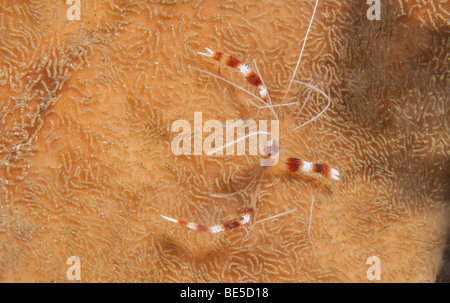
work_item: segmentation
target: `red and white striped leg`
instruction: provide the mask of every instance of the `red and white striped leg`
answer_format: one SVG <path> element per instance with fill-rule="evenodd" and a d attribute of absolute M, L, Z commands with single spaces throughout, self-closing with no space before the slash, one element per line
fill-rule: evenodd
<path fill-rule="evenodd" d="M 162 218 L 171 222 L 185 226 L 190 229 L 200 231 L 209 232 L 215 234 L 224 231 L 230 230 L 246 224 L 250 221 L 251 216 L 253 213 L 253 208 L 248 208 L 244 213 L 241 220 L 228 222 L 223 224 L 219 224 L 211 227 L 201 224 L 194 223 L 176 219 L 161 215 Z"/>
<path fill-rule="evenodd" d="M 267 101 L 267 89 L 264 85 L 262 80 L 257 73 L 252 70 L 248 65 L 244 64 L 238 59 L 230 55 L 219 52 L 215 52 L 205 47 L 207 53 L 202 52 L 198 52 L 198 54 L 209 57 L 215 60 L 223 63 L 230 67 L 237 69 L 244 78 L 252 85 L 258 88 L 262 100 L 265 102 Z"/>
<path fill-rule="evenodd" d="M 312 173 L 312 172 L 321 174 L 324 178 L 330 178 L 334 180 L 340 180 L 340 172 L 335 169 L 330 167 L 326 164 L 316 164 L 296 158 L 287 158 L 286 164 L 291 172 L 295 172 L 299 170 L 305 173 Z"/>

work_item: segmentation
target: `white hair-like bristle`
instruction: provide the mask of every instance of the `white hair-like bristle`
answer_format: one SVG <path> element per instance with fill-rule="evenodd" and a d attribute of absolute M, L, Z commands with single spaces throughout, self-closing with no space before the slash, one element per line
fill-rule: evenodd
<path fill-rule="evenodd" d="M 221 225 L 218 225 L 214 226 L 210 228 L 210 232 L 214 234 L 223 231 L 223 227 Z"/>
<path fill-rule="evenodd" d="M 260 88 L 260 93 L 261 97 L 266 97 L 267 95 L 267 88 L 263 86 Z"/>
<path fill-rule="evenodd" d="M 340 175 L 339 171 L 335 170 L 337 169 L 332 168 L 330 171 L 330 177 L 335 180 L 340 180 L 339 174 Z"/>
<path fill-rule="evenodd" d="M 197 224 L 193 223 L 189 223 L 185 226 L 188 228 L 193 230 L 197 230 Z"/>
<path fill-rule="evenodd" d="M 245 214 L 244 216 L 243 214 L 243 219 L 239 222 L 242 226 L 243 225 L 249 222 L 250 220 L 250 216 L 249 214 Z"/>
<path fill-rule="evenodd" d="M 251 72 L 251 68 L 247 65 L 245 64 L 241 64 L 239 67 L 239 72 L 245 77 Z"/>
<path fill-rule="evenodd" d="M 307 173 L 311 172 L 313 167 L 313 163 L 305 161 L 304 160 L 301 167 L 301 171 L 305 173 Z"/>

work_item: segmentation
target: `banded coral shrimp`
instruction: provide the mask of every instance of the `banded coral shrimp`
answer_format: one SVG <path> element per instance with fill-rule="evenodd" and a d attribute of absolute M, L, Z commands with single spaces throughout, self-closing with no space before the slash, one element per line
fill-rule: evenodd
<path fill-rule="evenodd" d="M 190 65 L 190 69 L 220 80 L 252 97 L 256 101 L 248 100 L 252 107 L 259 109 L 268 109 L 277 121 L 279 117 L 274 108 L 281 107 L 299 106 L 299 110 L 295 116 L 295 120 L 299 117 L 307 104 L 313 92 L 326 101 L 321 111 L 305 122 L 290 128 L 291 132 L 302 128 L 319 118 L 330 107 L 331 99 L 324 91 L 309 83 L 301 81 L 295 79 L 302 57 L 319 2 L 316 0 L 305 37 L 291 78 L 285 90 L 284 96 L 280 103 L 273 103 L 268 89 L 259 70 L 255 60 L 253 60 L 254 70 L 234 56 L 220 51 L 214 51 L 205 46 L 205 52 L 198 52 L 199 55 L 212 59 L 237 71 L 251 85 L 259 90 L 259 96 L 233 82 L 213 73 Z M 283 173 L 293 174 L 299 171 L 306 175 L 320 175 L 323 180 L 330 181 L 338 181 L 340 174 L 338 170 L 324 163 L 314 163 L 298 158 L 281 154 L 281 162 L 277 163 L 280 156 L 280 143 L 284 137 L 274 139 L 270 132 L 271 138 L 263 149 L 262 156 L 266 161 L 262 160 L 261 168 L 255 173 L 244 189 L 229 193 L 220 194 L 214 193 L 209 196 L 218 199 L 225 198 L 243 193 L 253 187 L 260 188 L 265 172 L 268 168 L 277 170 Z M 256 207 L 256 199 L 253 199 L 243 213 L 241 220 L 235 220 L 210 226 L 178 219 L 160 214 L 163 219 L 186 227 L 192 230 L 208 232 L 215 234 L 221 232 L 237 228 L 250 222 Z M 307 88 L 307 96 L 300 105 L 300 101 L 292 102 L 285 102 L 294 83 Z M 261 135 L 262 131 L 256 131 L 212 150 L 206 155 L 212 155 L 249 137 Z M 295 212 L 296 208 L 256 221 L 252 225 Z M 310 238 L 310 226 L 313 207 L 315 199 L 313 195 L 311 203 L 308 230 L 308 235 Z M 241 126 L 246 123 L 242 121 Z"/>

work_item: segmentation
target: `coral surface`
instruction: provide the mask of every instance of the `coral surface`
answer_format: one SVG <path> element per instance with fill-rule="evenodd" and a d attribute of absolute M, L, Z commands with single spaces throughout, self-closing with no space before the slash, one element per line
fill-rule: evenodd
<path fill-rule="evenodd" d="M 381 281 L 434 281 L 440 265 L 448 222 L 450 160 L 449 65 L 449 1 L 381 1 L 381 20 L 368 21 L 366 1 L 320 1 L 295 79 L 314 85 L 330 96 L 331 105 L 318 119 L 296 130 L 291 130 L 321 112 L 327 100 L 313 92 L 301 113 L 300 109 L 309 92 L 308 86 L 294 83 L 284 100 L 285 91 L 294 71 L 316 1 L 174 1 L 80 0 L 80 20 L 68 21 L 66 1 L 46 0 L 0 1 L 0 281 L 65 282 L 70 255 L 81 259 L 81 281 L 210 282 L 368 282 L 369 258 L 376 255 L 381 261 Z M 337 168 L 342 175 L 339 182 L 288 170 L 284 163 L 267 169 L 259 186 L 252 186 L 240 194 L 221 199 L 210 196 L 243 190 L 261 169 L 258 156 L 173 155 L 171 123 L 182 118 L 193 124 L 194 112 L 202 112 L 203 120 L 274 119 L 272 111 L 253 106 L 250 95 L 219 79 L 188 67 L 195 67 L 224 78 L 258 95 L 258 90 L 244 81 L 237 71 L 197 54 L 205 47 L 230 54 L 255 68 L 256 63 L 274 104 L 299 101 L 298 105 L 274 108 L 280 120 L 280 159 L 295 157 Z M 211 225 L 236 219 L 253 202 L 256 206 L 251 224 L 218 234 L 193 231 L 162 219 L 160 215 Z M 267 221 L 257 222 L 290 210 L 296 211 Z"/>

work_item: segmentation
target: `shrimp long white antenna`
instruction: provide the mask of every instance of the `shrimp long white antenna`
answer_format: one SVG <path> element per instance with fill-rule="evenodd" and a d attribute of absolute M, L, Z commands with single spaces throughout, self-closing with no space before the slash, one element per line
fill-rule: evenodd
<path fill-rule="evenodd" d="M 306 43 L 311 26 L 315 15 L 316 9 L 318 5 L 319 0 L 317 0 L 315 5 L 311 19 L 306 33 L 302 48 L 300 53 L 299 56 L 296 67 L 295 68 L 292 77 L 286 90 L 285 95 L 282 102 L 280 103 L 283 103 L 286 98 L 292 84 L 296 75 L 302 56 Z"/>
<path fill-rule="evenodd" d="M 296 211 L 298 209 L 296 208 L 293 209 L 279 214 L 278 214 L 267 218 L 256 221 L 253 225 L 257 225 L 255 224 L 259 223 L 273 219 L 278 217 L 283 216 Z"/>
<path fill-rule="evenodd" d="M 315 198 L 313 195 L 310 209 L 310 214 L 308 228 L 308 236 L 311 242 L 310 226 L 311 227 L 312 214 L 314 203 Z"/>
<path fill-rule="evenodd" d="M 303 110 L 305 106 L 308 101 L 313 90 L 310 90 L 305 101 L 302 106 L 300 110 L 296 116 L 296 118 L 298 118 Z"/>
<path fill-rule="evenodd" d="M 249 99 L 246 101 L 248 101 L 254 106 L 259 109 L 271 109 L 271 110 L 275 107 L 282 107 L 294 105 L 298 105 L 299 103 L 299 101 L 292 102 L 280 104 L 267 105 L 263 106 L 258 105 L 251 100 Z"/>
<path fill-rule="evenodd" d="M 327 110 L 331 103 L 331 98 L 322 90 L 312 85 L 301 81 L 295 80 L 292 81 L 306 86 L 307 86 L 323 95 L 326 99 L 327 97 L 328 102 L 325 108 L 314 117 L 309 120 L 301 125 L 294 128 L 292 131 L 302 127 L 310 123 L 315 120 L 319 117 Z"/>
<path fill-rule="evenodd" d="M 294 105 L 298 105 L 300 103 L 297 101 L 293 102 L 280 104 L 276 104 L 272 105 L 261 106 L 254 104 L 257 108 L 261 109 L 266 108 L 281 107 Z"/>
<path fill-rule="evenodd" d="M 218 152 L 218 151 L 222 150 L 239 142 L 246 139 L 247 138 L 256 135 L 263 134 L 270 135 L 271 133 L 263 131 L 258 131 L 250 133 L 248 135 L 241 137 L 237 139 L 222 146 L 220 146 L 214 149 L 207 152 L 206 155 L 211 155 Z"/>
<path fill-rule="evenodd" d="M 207 71 L 197 68 L 190 66 L 186 66 L 190 69 L 196 70 L 200 72 L 214 77 L 229 84 L 242 91 L 243 91 L 256 99 L 265 105 L 267 105 L 265 101 L 261 98 L 242 87 L 224 78 Z M 269 108 L 277 119 L 278 121 L 278 117 L 277 115 L 271 106 L 267 107 Z M 252 104 L 256 105 L 255 103 L 251 102 Z"/>

